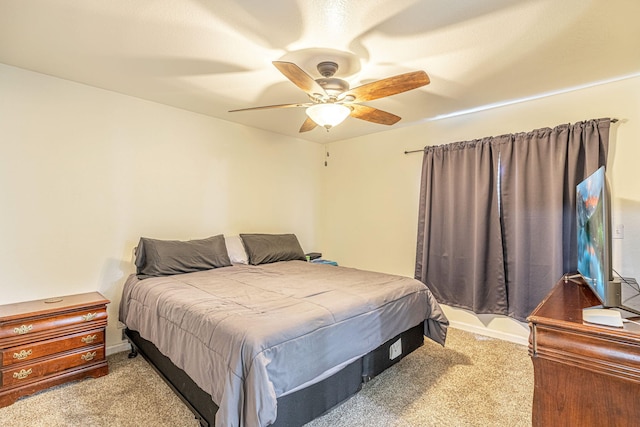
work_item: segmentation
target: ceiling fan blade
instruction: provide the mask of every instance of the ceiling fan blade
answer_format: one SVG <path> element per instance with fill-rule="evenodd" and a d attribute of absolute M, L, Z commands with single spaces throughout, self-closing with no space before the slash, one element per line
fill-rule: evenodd
<path fill-rule="evenodd" d="M 307 107 L 308 107 L 314 104 L 312 103 L 297 103 L 293 104 L 286 104 L 272 105 L 256 107 L 252 107 L 248 108 L 240 109 L 229 110 L 229 112 L 237 112 L 241 111 L 260 110 L 268 109 L 283 108 Z"/>
<path fill-rule="evenodd" d="M 349 104 L 349 106 L 352 110 L 350 116 L 356 118 L 367 121 L 380 124 L 388 125 L 392 125 L 398 122 L 402 118 L 396 115 L 369 106 L 357 104 Z"/>
<path fill-rule="evenodd" d="M 297 86 L 308 94 L 314 97 L 324 96 L 328 96 L 323 87 L 319 84 L 308 74 L 294 63 L 279 61 L 274 61 L 273 64 L 281 73 Z"/>
<path fill-rule="evenodd" d="M 369 101 L 397 94 L 424 86 L 430 83 L 428 75 L 423 71 L 415 71 L 387 78 L 363 85 L 350 90 L 345 94 L 355 97 L 355 102 Z"/>
<path fill-rule="evenodd" d="M 299 131 L 301 133 L 309 131 L 314 129 L 317 125 L 311 118 L 307 117 L 305 121 L 302 125 Z"/>

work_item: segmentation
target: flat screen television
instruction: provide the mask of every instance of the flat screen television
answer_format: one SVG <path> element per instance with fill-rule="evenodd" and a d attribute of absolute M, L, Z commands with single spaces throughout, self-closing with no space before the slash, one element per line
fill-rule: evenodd
<path fill-rule="evenodd" d="M 621 307 L 621 285 L 620 280 L 613 277 L 613 270 L 611 260 L 611 224 L 610 193 L 604 166 L 603 166 L 576 186 L 577 249 L 577 259 L 578 271 L 593 291 L 605 308 L 612 307 Z"/>

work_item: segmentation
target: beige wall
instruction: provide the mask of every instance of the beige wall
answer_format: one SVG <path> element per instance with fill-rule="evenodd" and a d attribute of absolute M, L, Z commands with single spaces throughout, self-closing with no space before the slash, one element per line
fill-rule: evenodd
<path fill-rule="evenodd" d="M 640 77 L 457 117 L 400 128 L 374 135 L 322 145 L 273 134 L 216 119 L 0 64 L 0 265 L 0 304 L 98 290 L 111 300 L 107 345 L 113 349 L 121 343 L 116 320 L 122 283 L 133 270 L 131 250 L 141 235 L 170 239 L 200 238 L 220 233 L 230 234 L 247 231 L 296 232 L 305 250 L 316 250 L 346 266 L 413 276 L 421 154 L 404 155 L 404 151 L 431 145 L 528 130 L 598 117 L 615 117 L 622 120 L 612 128 L 609 173 L 614 197 L 613 222 L 625 225 L 625 239 L 614 241 L 614 267 L 625 276 L 640 277 L 640 188 L 637 184 L 640 154 Z M 525 343 L 528 328 L 509 319 L 473 315 L 463 310 L 446 308 L 448 315 L 457 326 Z M 325 149 L 330 153 L 324 168 Z"/>
<path fill-rule="evenodd" d="M 325 147 L 329 154 L 329 166 L 325 168 L 322 193 L 321 246 L 326 255 L 343 265 L 413 276 L 417 227 L 417 211 L 422 154 L 404 154 L 404 150 L 415 150 L 426 146 L 554 126 L 564 123 L 603 117 L 614 117 L 622 120 L 612 127 L 608 172 L 614 198 L 613 215 L 614 223 L 625 225 L 625 239 L 614 241 L 614 266 L 622 275 L 640 278 L 640 186 L 637 181 L 640 168 L 640 77 L 628 79 L 493 109 L 392 130 L 374 135 L 329 144 Z M 478 330 L 489 328 L 489 332 L 525 343 L 528 330 L 524 325 L 505 319 L 488 316 L 478 317 L 462 310 L 446 308 L 450 319 L 459 326 Z M 450 214 L 455 221 L 455 211 Z"/>
<path fill-rule="evenodd" d="M 1 304 L 97 290 L 110 299 L 107 346 L 115 346 L 121 341 L 116 321 L 122 283 L 133 270 L 132 249 L 140 236 L 168 239 L 202 238 L 221 233 L 258 232 L 296 232 L 304 249 L 316 249 L 318 197 L 324 151 L 319 144 L 293 139 L 111 92 L 7 66 L 0 65 L 0 262 Z"/>

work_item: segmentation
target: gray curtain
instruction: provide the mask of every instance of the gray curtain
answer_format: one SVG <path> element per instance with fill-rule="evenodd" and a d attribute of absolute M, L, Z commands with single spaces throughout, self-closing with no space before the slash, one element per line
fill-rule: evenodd
<path fill-rule="evenodd" d="M 606 162 L 610 119 L 598 119 L 528 132 L 425 148 L 420 198 L 416 268 L 415 277 L 426 284 L 441 303 L 482 313 L 505 314 L 523 321 L 564 273 L 576 270 L 575 185 Z"/>
<path fill-rule="evenodd" d="M 450 305 L 469 309 L 477 313 L 493 313 L 508 314 L 507 300 L 497 186 L 498 151 L 493 148 L 495 143 L 492 138 L 478 140 L 425 148 L 422 175 L 416 267 L 416 277 L 429 287 L 438 301 Z"/>
<path fill-rule="evenodd" d="M 510 316 L 523 321 L 546 295 L 563 274 L 577 271 L 577 245 L 575 204 L 577 184 L 606 163 L 608 148 L 610 119 L 599 119 L 512 135 L 512 141 L 501 145 L 501 185 L 504 252 Z"/>

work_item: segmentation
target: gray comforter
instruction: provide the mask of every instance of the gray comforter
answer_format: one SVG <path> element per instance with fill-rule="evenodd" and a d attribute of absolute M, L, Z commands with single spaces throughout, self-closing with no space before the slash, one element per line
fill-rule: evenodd
<path fill-rule="evenodd" d="M 446 335 L 447 319 L 425 285 L 415 279 L 348 268 L 292 261 L 256 266 L 237 265 L 207 271 L 141 280 L 132 275 L 125 283 L 120 308 L 120 320 L 156 346 L 213 398 L 219 409 L 216 418 L 216 426 L 265 426 L 275 421 L 277 415 L 276 398 L 324 377 L 339 368 L 373 350 L 402 331 L 424 322 L 424 334 L 443 345 Z"/>

